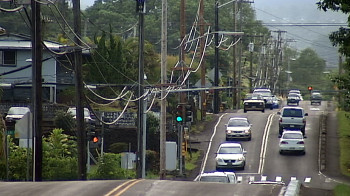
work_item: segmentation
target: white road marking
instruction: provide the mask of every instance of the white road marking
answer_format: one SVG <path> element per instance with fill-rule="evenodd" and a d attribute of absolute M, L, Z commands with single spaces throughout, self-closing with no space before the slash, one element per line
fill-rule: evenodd
<path fill-rule="evenodd" d="M 311 177 L 307 177 L 307 179 L 306 177 L 304 182 L 306 183 L 310 183 L 311 181 Z"/>
<path fill-rule="evenodd" d="M 282 182 L 282 177 L 280 176 L 276 176 L 276 177 L 275 181 L 278 182 Z"/>
<path fill-rule="evenodd" d="M 260 154 L 260 158 L 258 172 L 260 175 L 263 171 L 263 167 L 264 167 L 266 153 L 267 149 L 268 133 L 269 133 L 272 122 L 272 120 L 275 114 L 271 114 L 268 116 L 268 120 L 265 126 L 264 131 L 263 137 L 261 150 Z"/>

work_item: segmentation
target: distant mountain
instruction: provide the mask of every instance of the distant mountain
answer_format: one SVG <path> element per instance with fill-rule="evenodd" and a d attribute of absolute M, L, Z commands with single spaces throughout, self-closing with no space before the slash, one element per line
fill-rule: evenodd
<path fill-rule="evenodd" d="M 340 26 L 287 26 L 272 26 L 272 24 L 283 23 L 283 24 L 298 23 L 323 23 L 328 24 L 333 23 L 344 23 L 346 27 L 347 19 L 347 15 L 340 12 L 336 12 L 319 10 L 316 4 L 319 0 L 256 0 L 252 6 L 255 7 L 257 19 L 263 21 L 272 31 L 277 30 L 281 30 L 286 31 L 284 39 L 296 40 L 296 43 L 290 43 L 291 46 L 301 50 L 308 47 L 312 48 L 327 61 L 327 66 L 332 67 L 336 66 L 338 57 L 337 49 L 333 47 L 328 38 L 330 33 L 337 30 Z"/>

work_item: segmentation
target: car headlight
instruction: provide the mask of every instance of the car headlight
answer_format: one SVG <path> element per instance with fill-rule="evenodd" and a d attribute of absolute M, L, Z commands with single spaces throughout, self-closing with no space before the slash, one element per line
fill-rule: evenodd
<path fill-rule="evenodd" d="M 226 133 L 230 134 L 232 131 L 230 130 L 226 130 Z"/>
<path fill-rule="evenodd" d="M 246 159 L 243 157 L 244 156 L 238 158 L 239 161 L 244 161 Z"/>
<path fill-rule="evenodd" d="M 224 163 L 224 160 L 221 158 L 216 158 L 216 161 L 219 163 Z"/>
<path fill-rule="evenodd" d="M 243 131 L 246 133 L 250 133 L 251 132 L 249 128 L 248 130 Z"/>

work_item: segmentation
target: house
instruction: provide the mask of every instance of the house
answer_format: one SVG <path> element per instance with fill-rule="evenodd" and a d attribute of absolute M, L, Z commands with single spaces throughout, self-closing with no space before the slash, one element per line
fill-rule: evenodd
<path fill-rule="evenodd" d="M 32 95 L 31 91 L 32 81 L 32 68 L 31 63 L 32 55 L 31 38 L 30 36 L 4 33 L 0 35 L 0 88 L 2 88 L 1 102 L 27 102 L 31 100 Z M 42 67 L 42 81 L 43 101 L 49 103 L 56 103 L 58 93 L 69 85 L 74 85 L 74 78 L 73 69 L 69 59 L 73 59 L 71 54 L 65 55 L 57 55 L 52 52 L 63 52 L 67 46 L 57 43 L 49 41 L 44 41 L 45 46 L 43 50 Z"/>

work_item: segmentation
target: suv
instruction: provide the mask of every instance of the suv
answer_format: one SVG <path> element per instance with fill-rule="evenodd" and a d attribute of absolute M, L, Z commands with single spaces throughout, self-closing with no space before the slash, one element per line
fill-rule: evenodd
<path fill-rule="evenodd" d="M 231 118 L 230 118 L 226 126 L 226 141 L 230 140 L 231 139 L 238 139 L 242 138 L 249 140 L 251 140 L 251 126 L 252 126 L 246 117 L 233 117 Z"/>
<path fill-rule="evenodd" d="M 261 94 L 252 93 L 250 99 L 245 99 L 243 103 L 244 105 L 244 113 L 246 113 L 248 111 L 252 111 L 257 110 L 263 112 L 265 112 L 265 102 Z"/>
<path fill-rule="evenodd" d="M 311 105 L 313 105 L 315 103 L 319 105 L 321 105 L 322 99 L 322 95 L 319 93 L 312 93 L 311 95 L 310 102 L 311 100 Z"/>
<path fill-rule="evenodd" d="M 301 100 L 299 95 L 295 93 L 290 93 L 289 95 L 288 93 L 287 101 L 287 105 L 290 105 L 292 103 L 298 105 L 299 105 L 299 101 Z"/>
<path fill-rule="evenodd" d="M 216 170 L 224 169 L 228 169 L 239 168 L 243 170 L 245 168 L 246 158 L 245 159 L 246 152 L 240 143 L 221 143 L 217 151 L 215 161 L 216 159 Z"/>
<path fill-rule="evenodd" d="M 278 115 L 280 115 L 279 120 L 279 135 L 281 136 L 284 130 L 284 129 L 293 130 L 299 130 L 305 135 L 306 120 L 306 116 L 308 116 L 308 113 L 305 113 L 304 109 L 301 107 L 283 107 L 280 112 L 277 112 Z"/>

